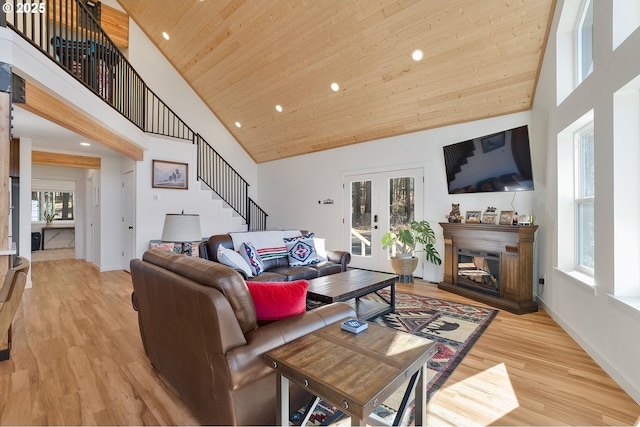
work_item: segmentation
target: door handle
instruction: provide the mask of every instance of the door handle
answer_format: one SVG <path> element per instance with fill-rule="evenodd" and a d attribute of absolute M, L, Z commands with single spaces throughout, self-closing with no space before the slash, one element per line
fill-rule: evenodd
<path fill-rule="evenodd" d="M 374 222 L 378 222 L 378 215 L 374 215 Z"/>
<path fill-rule="evenodd" d="M 129 226 L 128 229 L 132 230 L 133 228 L 133 226 Z"/>

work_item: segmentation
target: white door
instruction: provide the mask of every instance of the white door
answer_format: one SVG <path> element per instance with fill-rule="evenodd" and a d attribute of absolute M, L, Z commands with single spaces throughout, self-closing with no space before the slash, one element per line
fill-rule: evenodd
<path fill-rule="evenodd" d="M 135 253 L 135 235 L 134 231 L 135 211 L 134 203 L 135 199 L 135 178 L 133 170 L 122 174 L 122 262 L 122 268 L 126 271 L 130 272 L 130 262 Z"/>
<path fill-rule="evenodd" d="M 344 215 L 346 247 L 350 249 L 352 256 L 350 267 L 387 272 L 393 272 L 389 259 L 389 251 L 382 249 L 381 238 L 389 230 L 398 230 L 412 221 L 422 219 L 423 209 L 423 169 L 407 169 L 345 176 L 343 184 L 346 210 Z M 413 275 L 422 277 L 422 262 Z"/>

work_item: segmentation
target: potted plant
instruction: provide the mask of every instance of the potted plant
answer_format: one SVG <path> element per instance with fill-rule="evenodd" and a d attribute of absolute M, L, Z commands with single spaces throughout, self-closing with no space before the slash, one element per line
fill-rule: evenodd
<path fill-rule="evenodd" d="M 441 265 L 442 261 L 436 248 L 435 249 L 436 238 L 435 233 L 427 221 L 412 221 L 408 227 L 401 229 L 396 232 L 391 231 L 382 236 L 383 249 L 387 249 L 392 248 L 391 262 L 395 272 L 399 275 L 399 283 L 413 283 L 413 272 L 417 266 L 418 260 L 414 253 L 421 251 L 425 253 L 425 257 L 427 261 L 437 265 Z M 423 249 L 417 250 L 418 244 L 422 245 Z"/>
<path fill-rule="evenodd" d="M 56 214 L 52 212 L 45 212 L 43 216 L 45 220 L 47 225 L 51 224 L 54 218 L 57 214 Z"/>

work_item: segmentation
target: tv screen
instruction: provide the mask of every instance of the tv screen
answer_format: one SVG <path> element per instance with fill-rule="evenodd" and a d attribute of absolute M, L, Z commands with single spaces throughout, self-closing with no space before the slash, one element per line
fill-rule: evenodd
<path fill-rule="evenodd" d="M 528 125 L 511 129 L 443 147 L 449 194 L 472 193 L 480 192 L 525 191 L 534 189 L 529 141 Z"/>

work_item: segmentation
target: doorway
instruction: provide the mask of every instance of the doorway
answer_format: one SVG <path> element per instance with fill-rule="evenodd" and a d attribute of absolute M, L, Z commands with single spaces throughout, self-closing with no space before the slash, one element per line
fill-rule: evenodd
<path fill-rule="evenodd" d="M 396 231 L 417 218 L 423 218 L 423 168 L 416 168 L 363 174 L 345 175 L 343 184 L 344 192 L 345 219 L 346 231 L 343 236 L 352 255 L 351 267 L 384 272 L 393 272 L 389 258 L 389 251 L 382 249 L 381 238 L 388 231 Z M 422 277 L 422 263 L 420 263 L 414 274 Z"/>

